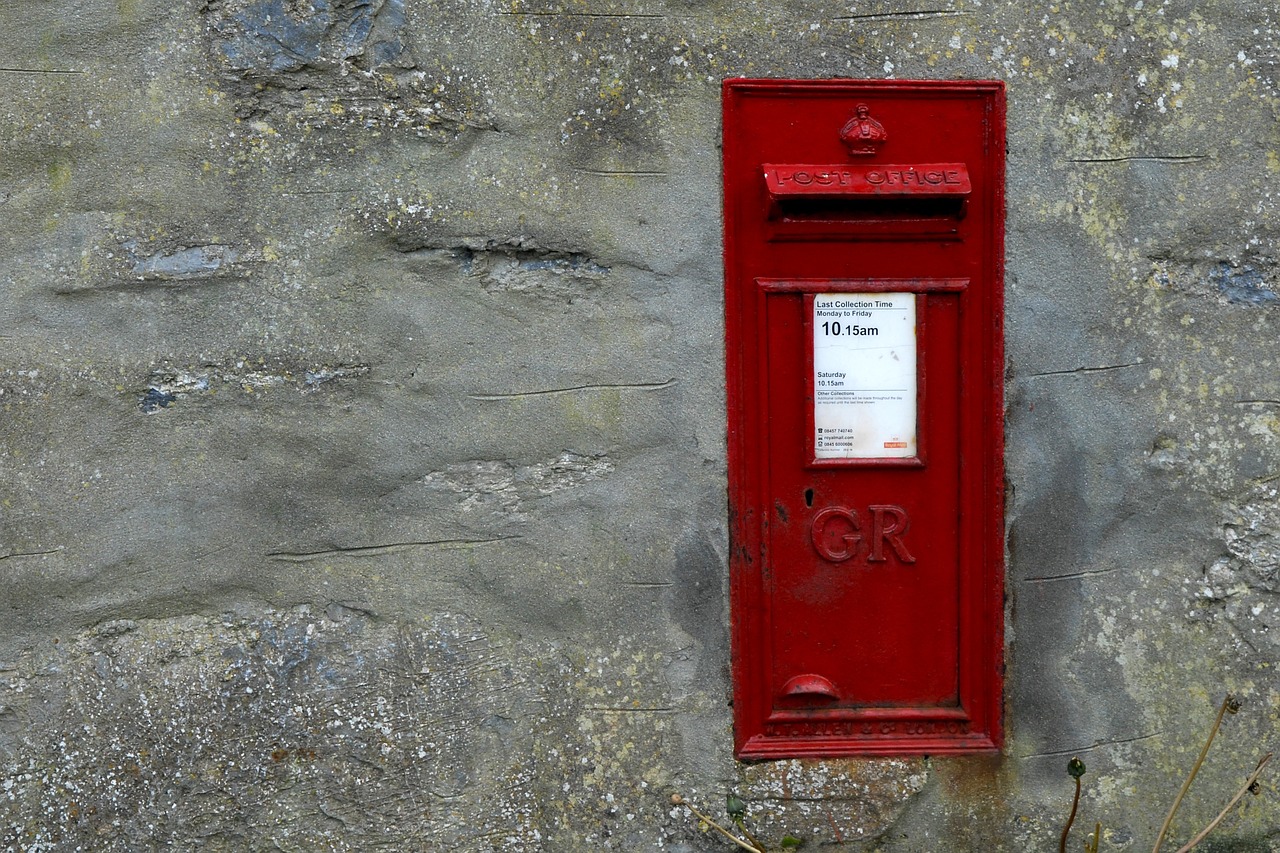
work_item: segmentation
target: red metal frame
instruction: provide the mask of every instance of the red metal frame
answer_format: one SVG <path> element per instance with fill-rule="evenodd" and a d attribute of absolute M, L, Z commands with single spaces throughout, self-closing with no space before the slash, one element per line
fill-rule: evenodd
<path fill-rule="evenodd" d="M 735 752 L 741 759 L 979 752 L 998 749 L 1002 742 L 1003 606 L 1003 350 L 1004 86 L 1000 82 L 728 80 L 724 85 L 725 254 Z M 917 294 L 917 457 L 902 459 L 815 459 L 813 449 L 813 339 L 806 299 L 827 292 L 909 292 Z M 855 150 L 838 130 L 851 113 L 872 124 L 870 154 Z M 901 172 L 887 192 L 885 171 Z M 818 530 L 830 518 L 844 526 Z M 822 535 L 844 545 L 823 546 Z"/>

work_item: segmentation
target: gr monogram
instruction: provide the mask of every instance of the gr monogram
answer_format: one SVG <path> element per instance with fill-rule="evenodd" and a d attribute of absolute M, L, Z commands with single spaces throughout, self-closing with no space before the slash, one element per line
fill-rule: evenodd
<path fill-rule="evenodd" d="M 825 507 L 813 516 L 811 528 L 812 542 L 819 555 L 829 562 L 844 562 L 858 557 L 865 542 L 867 547 L 866 563 L 887 562 L 886 544 L 901 563 L 914 563 L 917 559 L 908 551 L 904 538 L 910 525 L 908 514 L 900 505 L 869 505 L 870 531 L 866 536 L 863 518 L 856 509 L 838 506 Z"/>

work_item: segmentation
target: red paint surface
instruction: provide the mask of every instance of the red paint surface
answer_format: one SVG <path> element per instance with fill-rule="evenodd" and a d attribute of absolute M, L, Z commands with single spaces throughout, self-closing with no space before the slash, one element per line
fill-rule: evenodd
<path fill-rule="evenodd" d="M 1003 358 L 1004 88 L 1000 82 L 954 82 L 729 80 L 724 85 L 724 196 L 735 749 L 740 758 L 972 752 L 998 749 L 1001 743 L 1003 587 Z M 909 292 L 917 294 L 917 454 L 904 459 L 814 460 L 811 293 Z M 863 103 L 886 137 L 871 154 L 852 154 L 839 135 Z"/>

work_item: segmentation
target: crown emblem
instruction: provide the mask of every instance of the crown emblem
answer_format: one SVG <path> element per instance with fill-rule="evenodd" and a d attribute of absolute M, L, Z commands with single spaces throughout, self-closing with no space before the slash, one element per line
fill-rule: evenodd
<path fill-rule="evenodd" d="M 888 136 L 882 124 L 870 116 L 868 104 L 861 103 L 856 106 L 854 114 L 840 131 L 840 138 L 851 156 L 875 154 L 886 141 Z"/>

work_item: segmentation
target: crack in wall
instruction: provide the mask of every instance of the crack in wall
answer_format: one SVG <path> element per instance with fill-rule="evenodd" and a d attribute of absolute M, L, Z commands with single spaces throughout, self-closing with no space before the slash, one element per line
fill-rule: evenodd
<path fill-rule="evenodd" d="M 0 554 L 0 561 L 12 559 L 25 558 L 45 556 L 59 553 L 64 549 L 60 547 L 52 549 L 26 552 L 13 552 L 5 554 Z"/>
<path fill-rule="evenodd" d="M 408 550 L 424 548 L 464 548 L 522 538 L 518 536 L 496 537 L 472 539 L 462 538 L 396 542 L 371 545 L 342 547 L 312 551 L 288 551 L 270 552 L 265 555 L 269 558 L 278 561 L 300 563 L 321 559 L 346 556 L 351 557 L 383 556 Z"/>
<path fill-rule="evenodd" d="M 1077 375 L 1107 372 L 1135 367 L 1147 363 L 1140 359 L 1137 361 L 1112 365 L 1090 366 L 1083 366 L 1075 368 L 1049 371 L 1036 372 L 1025 374 L 1030 378 Z"/>
<path fill-rule="evenodd" d="M 872 21 L 921 20 L 951 18 L 968 16 L 973 13 L 954 9 L 935 9 L 933 10 L 908 10 L 878 13 L 856 14 L 832 17 L 832 20 L 841 21 Z"/>
<path fill-rule="evenodd" d="M 25 74 L 50 75 L 77 75 L 90 73 L 86 71 L 77 69 L 40 69 L 13 67 L 4 67 L 0 69 L 0 73 Z"/>
<path fill-rule="evenodd" d="M 1104 157 L 1070 158 L 1066 162 L 1082 164 L 1115 164 L 1137 162 L 1166 163 L 1175 164 L 1193 163 L 1209 159 L 1209 154 L 1174 154 L 1172 155 L 1139 155 Z"/>
<path fill-rule="evenodd" d="M 590 392 L 606 390 L 649 391 L 666 389 L 675 385 L 677 381 L 674 377 L 665 381 L 657 382 L 588 384 L 555 388 L 537 389 L 527 391 L 488 393 L 476 393 L 468 395 L 471 399 L 483 401 L 495 401 L 559 395 L 581 392 Z"/>

